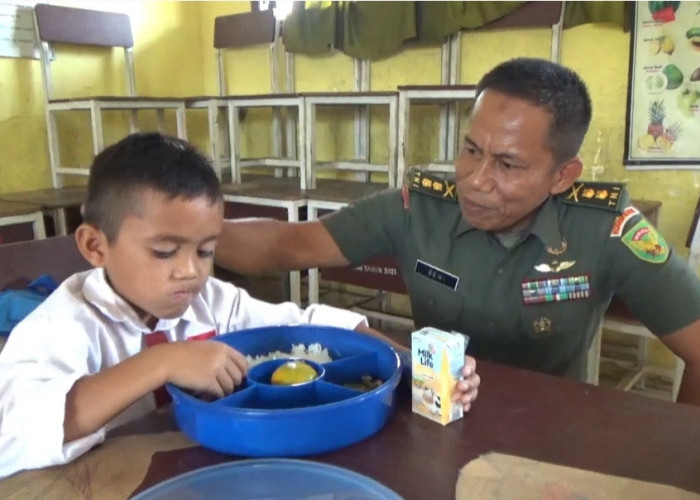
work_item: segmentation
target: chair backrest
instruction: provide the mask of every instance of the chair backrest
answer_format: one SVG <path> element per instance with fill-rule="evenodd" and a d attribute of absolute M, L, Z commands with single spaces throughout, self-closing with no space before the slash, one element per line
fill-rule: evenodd
<path fill-rule="evenodd" d="M 255 11 L 216 17 L 214 28 L 214 46 L 217 50 L 219 95 L 223 96 L 227 94 L 225 59 L 225 50 L 264 44 L 268 44 L 270 49 L 271 92 L 276 93 L 280 92 L 278 81 L 279 70 L 277 60 L 277 50 L 281 47 L 278 43 L 281 25 L 274 16 L 272 9 L 263 11 Z M 289 55 L 285 50 L 285 57 L 289 59 Z"/>
<path fill-rule="evenodd" d="M 128 96 L 135 96 L 135 83 L 133 59 L 133 37 L 129 18 L 127 14 L 41 4 L 37 4 L 34 10 L 35 14 L 35 29 L 42 46 L 41 56 L 43 72 L 46 101 L 53 99 L 53 88 L 51 72 L 51 43 L 60 43 L 76 45 L 87 45 L 105 47 L 122 47 L 124 51 Z"/>
<path fill-rule="evenodd" d="M 22 288 L 41 275 L 48 274 L 58 283 L 76 272 L 90 269 L 91 265 L 85 260 L 78 250 L 74 236 L 70 235 L 0 245 L 0 290 L 11 288 Z"/>

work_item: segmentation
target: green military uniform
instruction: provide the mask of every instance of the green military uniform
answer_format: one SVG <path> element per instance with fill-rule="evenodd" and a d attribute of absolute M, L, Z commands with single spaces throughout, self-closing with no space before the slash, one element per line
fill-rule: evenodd
<path fill-rule="evenodd" d="M 476 357 L 515 366 L 584 379 L 586 353 L 613 293 L 621 297 L 635 315 L 653 332 L 660 336 L 676 331 L 700 318 L 700 281 L 648 222 L 631 205 L 622 185 L 593 185 L 593 189 L 578 182 L 569 192 L 546 200 L 523 235 L 507 248 L 495 234 L 474 228 L 463 217 L 449 183 L 432 193 L 412 189 L 407 204 L 400 190 L 388 190 L 364 199 L 321 219 L 347 259 L 356 264 L 376 255 L 392 255 L 397 259 L 409 293 L 416 327 L 429 326 L 466 333 L 471 337 L 468 352 Z"/>

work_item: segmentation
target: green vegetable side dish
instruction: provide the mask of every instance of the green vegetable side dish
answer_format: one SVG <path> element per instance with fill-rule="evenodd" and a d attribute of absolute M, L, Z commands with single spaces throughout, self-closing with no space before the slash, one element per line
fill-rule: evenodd
<path fill-rule="evenodd" d="M 673 64 L 668 64 L 663 70 L 664 75 L 667 77 L 667 89 L 672 90 L 680 87 L 683 82 L 684 78 L 683 74 L 677 66 Z"/>

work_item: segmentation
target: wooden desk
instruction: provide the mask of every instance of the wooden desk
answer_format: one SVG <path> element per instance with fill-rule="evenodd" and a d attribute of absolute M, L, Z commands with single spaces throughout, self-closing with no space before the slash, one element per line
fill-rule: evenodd
<path fill-rule="evenodd" d="M 75 187 L 53 188 L 31 191 L 4 194 L 0 196 L 0 200 L 7 202 L 13 202 L 34 205 L 46 214 L 53 218 L 55 235 L 65 235 L 74 230 L 81 222 L 80 207 L 86 196 L 86 186 L 77 186 Z"/>
<path fill-rule="evenodd" d="M 399 387 L 397 411 L 379 433 L 361 442 L 337 451 L 307 459 L 344 467 L 374 478 L 408 499 L 453 499 L 459 469 L 482 454 L 493 451 L 620 476 L 676 486 L 700 493 L 700 408 L 650 399 L 637 395 L 588 385 L 575 381 L 483 362 L 479 366 L 482 383 L 479 399 L 466 417 L 445 427 L 412 413 L 410 409 L 410 392 L 404 384 Z M 173 476 L 202 467 L 238 459 L 196 446 L 152 454 L 135 493 Z M 171 413 L 154 414 L 116 430 L 113 436 L 162 432 L 175 429 Z M 62 468 L 69 480 L 82 482 L 75 485 L 76 491 L 91 491 L 94 498 L 109 497 L 110 491 L 97 490 L 86 472 L 78 466 Z M 54 487 L 55 476 L 44 470 L 32 479 L 34 483 L 47 482 L 47 488 Z"/>

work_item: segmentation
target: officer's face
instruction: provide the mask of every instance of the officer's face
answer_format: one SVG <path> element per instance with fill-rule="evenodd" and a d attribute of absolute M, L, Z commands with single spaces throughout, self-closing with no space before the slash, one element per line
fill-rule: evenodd
<path fill-rule="evenodd" d="M 107 243 L 103 240 L 100 266 L 104 267 L 111 285 L 117 293 L 134 307 L 146 324 L 152 328 L 159 318 L 173 318 L 182 315 L 202 289 L 210 273 L 216 243 L 223 221 L 223 205 L 219 203 L 211 204 L 207 197 L 199 197 L 189 200 L 181 198 L 168 199 L 167 195 L 146 189 L 134 214 L 124 217 L 115 241 Z"/>
<path fill-rule="evenodd" d="M 557 194 L 567 189 L 578 174 L 571 179 L 564 172 L 565 168 L 554 164 L 554 158 L 546 140 L 551 116 L 543 109 L 518 98 L 508 96 L 490 89 L 481 94 L 475 104 L 465 138 L 465 143 L 456 161 L 457 191 L 463 217 L 474 226 L 482 230 L 495 231 L 516 230 L 524 228 L 530 220 L 533 213 L 550 194 Z"/>

